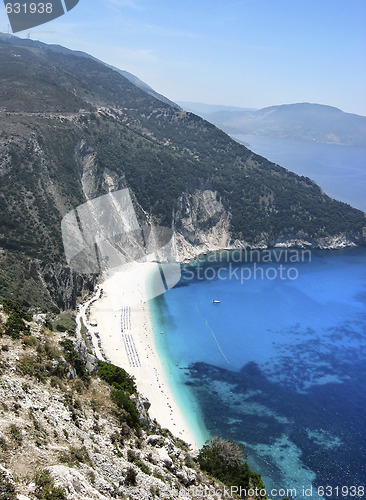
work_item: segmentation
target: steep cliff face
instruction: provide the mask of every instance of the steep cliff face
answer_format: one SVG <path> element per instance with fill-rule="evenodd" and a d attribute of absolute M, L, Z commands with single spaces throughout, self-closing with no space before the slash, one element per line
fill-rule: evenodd
<path fill-rule="evenodd" d="M 268 234 L 262 234 L 260 239 L 255 244 L 241 239 L 234 239 L 231 229 L 231 214 L 225 209 L 217 192 L 209 189 L 196 190 L 192 193 L 186 192 L 177 200 L 177 208 L 173 216 L 175 244 L 175 254 L 178 261 L 185 262 L 195 259 L 201 255 L 226 250 L 231 250 L 247 248 L 259 248 L 264 249 L 276 247 L 281 248 L 306 248 L 329 249 L 339 249 L 356 246 L 356 242 L 345 233 L 334 236 L 330 236 L 315 238 L 303 231 L 298 234 L 285 234 L 272 239 Z"/>
<path fill-rule="evenodd" d="M 95 149 L 87 144 L 83 139 L 76 149 L 75 156 L 76 156 L 76 160 L 80 168 L 80 174 L 83 193 L 86 200 L 91 199 L 97 197 L 99 191 L 97 171 L 98 167 L 97 162 L 97 153 Z"/>
<path fill-rule="evenodd" d="M 196 189 L 193 193 L 185 192 L 177 201 L 177 207 L 173 217 L 174 230 L 177 260 L 182 261 L 193 259 L 198 255 L 218 251 L 221 249 L 233 248 L 230 227 L 230 215 L 223 205 L 217 192 L 209 189 L 200 190 Z"/>

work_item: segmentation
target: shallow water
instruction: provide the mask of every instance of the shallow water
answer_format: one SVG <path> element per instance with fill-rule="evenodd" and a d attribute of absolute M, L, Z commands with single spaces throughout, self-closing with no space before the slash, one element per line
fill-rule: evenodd
<path fill-rule="evenodd" d="M 178 286 L 153 301 L 151 307 L 157 346 L 162 356 L 175 393 L 202 442 L 208 434 L 224 436 L 244 443 L 253 469 L 261 473 L 268 492 L 272 488 L 297 488 L 297 498 L 303 498 L 302 487 L 315 487 L 312 498 L 319 498 L 315 491 L 319 485 L 344 486 L 360 486 L 366 479 L 366 405 L 364 396 L 366 387 L 366 249 L 349 249 L 338 251 L 315 251 L 301 263 L 287 262 L 283 253 L 280 262 L 227 262 L 227 253 L 224 262 L 206 262 L 183 268 L 183 277 Z M 221 300 L 219 304 L 212 304 L 213 299 Z M 349 495 L 342 498 L 363 498 Z M 325 498 L 338 498 L 333 494 Z"/>

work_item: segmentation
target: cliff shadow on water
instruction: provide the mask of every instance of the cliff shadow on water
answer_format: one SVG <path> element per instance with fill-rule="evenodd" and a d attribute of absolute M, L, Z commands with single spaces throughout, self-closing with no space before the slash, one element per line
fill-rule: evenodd
<path fill-rule="evenodd" d="M 238 373 L 204 363 L 191 364 L 186 370 L 187 382 L 194 396 L 200 403 L 205 425 L 212 436 L 222 436 L 244 444 L 249 457 L 248 461 L 251 468 L 260 472 L 268 492 L 272 488 L 296 488 L 300 490 L 304 487 L 329 485 L 334 488 L 341 485 L 362 485 L 365 474 L 365 429 L 362 415 L 365 411 L 361 388 L 366 378 L 366 370 L 362 362 L 349 367 L 348 380 L 342 384 L 329 384 L 315 386 L 303 393 L 295 390 L 289 385 L 272 381 L 256 362 L 248 362 Z M 282 367 L 292 378 L 290 362 Z"/>

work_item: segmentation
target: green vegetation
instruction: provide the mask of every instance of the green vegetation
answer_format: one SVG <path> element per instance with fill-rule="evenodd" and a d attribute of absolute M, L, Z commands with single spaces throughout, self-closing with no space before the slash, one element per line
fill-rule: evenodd
<path fill-rule="evenodd" d="M 105 173 L 123 181 L 143 210 L 151 214 L 157 223 L 171 227 L 173 211 L 177 212 L 181 195 L 212 188 L 230 216 L 232 236 L 253 244 L 288 236 L 312 239 L 343 234 L 357 242 L 365 242 L 362 232 L 366 222 L 362 212 L 329 198 L 310 179 L 298 176 L 254 154 L 209 123 L 192 114 L 183 112 L 150 96 L 134 86 L 121 75 L 94 60 L 56 51 L 46 47 L 34 47 L 31 41 L 9 40 L 1 42 L 0 64 L 3 69 L 0 91 L 3 95 L 2 105 L 9 113 L 0 113 L 0 162 L 2 166 L 0 193 L 0 247 L 6 251 L 0 254 L 0 294 L 13 297 L 26 305 L 59 308 L 75 307 L 77 295 L 93 281 L 73 274 L 65 264 L 60 223 L 63 215 L 85 201 L 81 179 L 85 161 L 93 160 L 93 180 L 89 197 L 96 197 L 107 192 Z M 94 106 L 95 102 L 110 109 L 97 112 Z M 61 112 L 74 113 L 69 119 L 59 116 Z M 180 230 L 180 221 L 176 220 L 176 228 Z M 216 222 L 214 215 L 207 224 Z"/>
<path fill-rule="evenodd" d="M 129 467 L 126 474 L 125 481 L 124 481 L 126 485 L 131 486 L 135 486 L 137 483 L 137 473 L 133 467 Z"/>
<path fill-rule="evenodd" d="M 153 486 L 150 487 L 150 492 L 152 496 L 153 499 L 156 495 L 158 498 L 160 494 L 160 490 L 159 487 Z"/>
<path fill-rule="evenodd" d="M 153 474 L 153 476 L 162 481 L 165 482 L 166 479 L 165 478 L 162 474 L 157 471 L 154 471 Z"/>
<path fill-rule="evenodd" d="M 214 438 L 205 444 L 200 451 L 198 459 L 200 468 L 224 483 L 227 487 L 236 486 L 241 486 L 243 490 L 257 489 L 258 492 L 265 489 L 260 475 L 251 471 L 246 461 L 247 456 L 244 452 L 244 447 L 240 444 L 236 444 L 228 440 L 218 438 Z M 266 496 L 256 496 L 257 499 L 266 498 Z"/>
<path fill-rule="evenodd" d="M 36 347 L 36 352 L 29 352 L 24 354 L 18 362 L 18 369 L 20 373 L 34 377 L 39 381 L 45 383 L 49 377 L 53 386 L 62 384 L 61 379 L 65 375 L 66 371 L 65 362 L 61 363 L 61 354 L 59 349 L 48 339 L 44 340 L 30 336 L 23 339 L 23 346 Z"/>
<path fill-rule="evenodd" d="M 0 297 L 11 297 L 23 307 L 27 308 L 32 305 L 51 311 L 55 312 L 55 306 L 51 299 L 40 278 L 40 274 L 39 263 L 21 253 L 16 251 L 4 250 L 0 255 Z M 1 231 L 1 221 L 0 223 L 0 233 Z"/>
<path fill-rule="evenodd" d="M 5 333 L 15 339 L 20 337 L 20 336 L 25 334 L 29 334 L 29 328 L 25 323 L 23 318 L 17 313 L 12 313 L 8 319 L 6 325 L 5 329 Z"/>
<path fill-rule="evenodd" d="M 24 375 L 28 375 L 34 377 L 41 382 L 46 382 L 47 376 L 45 364 L 40 356 L 32 355 L 33 354 L 27 355 L 26 353 L 21 359 L 19 365 L 19 371 Z"/>
<path fill-rule="evenodd" d="M 112 390 L 111 394 L 111 398 L 114 403 L 125 412 L 126 420 L 127 424 L 132 428 L 139 429 L 141 425 L 139 415 L 135 405 L 131 400 L 129 394 L 121 390 Z"/>
<path fill-rule="evenodd" d="M 127 373 L 124 369 L 109 363 L 101 361 L 98 361 L 98 376 L 105 381 L 115 389 L 124 391 L 131 394 L 137 393 L 137 389 L 133 377 Z"/>
<path fill-rule="evenodd" d="M 37 499 L 42 500 L 68 500 L 63 489 L 58 487 L 55 487 L 53 479 L 48 471 L 43 471 L 38 473 L 37 474 L 35 479 L 36 489 L 35 494 Z"/>
<path fill-rule="evenodd" d="M 26 325 L 25 321 L 30 321 L 32 318 L 24 311 L 20 307 L 16 302 L 8 300 L 3 300 L 3 306 L 5 311 L 9 316 L 6 323 L 4 331 L 5 334 L 10 336 L 14 339 L 20 338 L 21 336 L 30 334 L 30 330 L 28 325 Z"/>
<path fill-rule="evenodd" d="M 176 445 L 177 446 L 183 450 L 188 451 L 189 451 L 190 447 L 189 447 L 188 443 L 183 440 L 179 438 L 173 438 Z"/>
<path fill-rule="evenodd" d="M 140 428 L 141 424 L 139 415 L 135 405 L 131 399 L 130 396 L 137 393 L 137 389 L 133 378 L 123 369 L 114 365 L 100 361 L 98 363 L 98 376 L 105 381 L 112 387 L 111 396 L 112 401 L 123 411 L 123 415 L 129 427 L 136 429 Z"/>
<path fill-rule="evenodd" d="M 75 319 L 75 315 L 73 312 L 69 311 L 64 311 L 59 314 L 52 320 L 50 322 L 52 329 L 57 331 L 62 332 L 68 331 L 70 333 L 74 332 L 76 327 Z"/>
<path fill-rule="evenodd" d="M 9 434 L 11 437 L 15 442 L 18 445 L 22 444 L 22 442 L 23 440 L 21 431 L 15 424 L 11 424 L 9 428 Z"/>
<path fill-rule="evenodd" d="M 10 336 L 14 339 L 22 339 L 23 348 L 35 348 L 35 352 L 27 352 L 23 354 L 17 364 L 17 368 L 20 373 L 31 376 L 44 383 L 50 377 L 50 382 L 53 387 L 63 388 L 62 378 L 66 375 L 66 363 L 62 358 L 60 350 L 52 342 L 49 338 L 38 338 L 31 335 L 30 329 L 27 323 L 32 320 L 31 316 L 25 311 L 14 301 L 2 299 L 3 306 L 4 310 L 8 317 L 5 323 L 1 325 L 0 336 L 6 334 Z M 77 374 L 81 380 L 75 381 L 75 390 L 83 390 L 81 389 L 90 383 L 90 377 L 85 367 L 85 363 L 76 350 L 73 342 L 69 339 L 65 339 L 59 343 L 63 350 L 65 358 L 75 369 Z M 57 319 L 70 326 L 74 325 L 73 317 L 68 312 Z M 4 352 L 10 349 L 6 344 L 1 347 Z M 47 333 L 47 328 L 42 331 Z"/>
<path fill-rule="evenodd" d="M 60 455 L 60 461 L 67 464 L 70 467 L 77 465 L 81 463 L 84 463 L 88 465 L 92 465 L 89 455 L 85 447 L 83 446 L 80 448 L 70 447 L 69 452 L 62 452 Z"/>
<path fill-rule="evenodd" d="M 18 498 L 15 487 L 11 482 L 4 471 L 0 471 L 0 496 L 2 500 L 15 500 Z"/>
<path fill-rule="evenodd" d="M 139 457 L 132 449 L 129 449 L 127 454 L 127 458 L 129 462 L 133 463 L 138 467 L 139 467 L 142 472 L 146 474 L 151 475 L 151 472 L 149 468 Z"/>

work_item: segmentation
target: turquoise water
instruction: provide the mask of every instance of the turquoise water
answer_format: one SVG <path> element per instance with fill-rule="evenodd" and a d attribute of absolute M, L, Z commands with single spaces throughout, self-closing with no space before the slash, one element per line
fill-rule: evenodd
<path fill-rule="evenodd" d="M 365 195 L 366 179 L 366 147 L 345 146 L 290 139 L 285 139 L 263 136 L 237 135 L 233 137 L 246 145 L 253 151 L 300 175 L 307 176 L 313 180 L 330 196 L 338 200 L 346 202 L 366 212 L 366 199 Z"/>
<path fill-rule="evenodd" d="M 230 256 L 235 262 L 227 262 L 227 253 L 218 257 L 219 262 L 201 262 L 183 269 L 182 279 L 176 287 L 152 301 L 151 308 L 157 345 L 176 395 L 202 444 L 208 435 L 219 435 L 244 443 L 253 469 L 261 473 L 268 492 L 272 488 L 297 488 L 296 498 L 302 498 L 302 487 L 335 486 L 358 486 L 365 482 L 366 474 L 366 342 L 366 249 L 349 249 L 338 251 L 316 251 L 301 257 L 302 262 L 289 261 L 290 253 L 272 253 L 272 262 L 263 262 L 264 253 L 252 263 L 247 255 L 241 257 L 244 262 L 238 262 L 238 254 Z M 341 498 L 359 498 L 363 496 L 346 495 Z M 212 304 L 213 299 L 221 300 L 219 304 Z M 313 498 L 319 498 L 314 489 Z M 332 494 L 325 498 L 338 498 Z"/>

